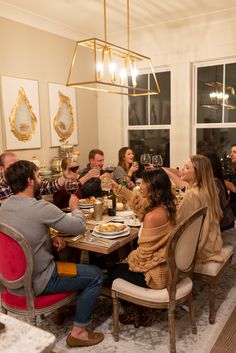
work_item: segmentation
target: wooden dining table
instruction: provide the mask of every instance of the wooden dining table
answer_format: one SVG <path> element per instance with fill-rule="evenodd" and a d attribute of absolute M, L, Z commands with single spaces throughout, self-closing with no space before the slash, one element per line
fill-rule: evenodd
<path fill-rule="evenodd" d="M 93 236 L 88 238 L 86 235 L 82 236 L 78 239 L 77 240 L 73 240 L 73 238 L 67 237 L 62 238 L 66 241 L 67 246 L 77 249 L 90 251 L 98 253 L 107 255 L 113 252 L 122 248 L 126 245 L 130 243 L 135 239 L 138 237 L 138 228 L 132 227 L 130 227 L 130 234 L 126 236 L 121 237 L 114 239 L 107 239 L 95 237 Z"/>
<path fill-rule="evenodd" d="M 105 255 L 109 255 L 114 251 L 119 251 L 122 253 L 121 249 L 126 247 L 125 246 L 129 244 L 138 237 L 139 227 L 130 227 L 130 232 L 128 235 L 119 237 L 112 239 L 96 237 L 91 234 L 95 226 L 102 223 L 107 223 L 111 222 L 115 218 L 104 214 L 101 222 L 97 222 L 92 219 L 87 220 L 86 225 L 87 225 L 87 229 L 86 233 L 76 236 L 72 236 L 68 234 L 61 234 L 55 230 L 51 230 L 51 236 L 61 236 L 66 243 L 68 247 L 75 249 L 89 251 L 94 252 Z"/>

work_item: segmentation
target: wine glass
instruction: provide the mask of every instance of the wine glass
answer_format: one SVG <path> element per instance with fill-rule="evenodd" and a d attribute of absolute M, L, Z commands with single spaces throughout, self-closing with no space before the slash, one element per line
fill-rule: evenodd
<path fill-rule="evenodd" d="M 65 190 L 69 192 L 71 194 L 75 193 L 77 191 L 78 187 L 78 181 L 77 183 L 76 179 L 67 179 L 66 183 L 65 184 Z"/>
<path fill-rule="evenodd" d="M 140 163 L 144 165 L 145 166 L 149 166 L 147 165 L 151 164 L 151 158 L 150 154 L 146 153 L 142 154 L 141 153 L 140 159 Z"/>
<path fill-rule="evenodd" d="M 101 188 L 104 192 L 105 191 L 109 192 L 111 190 L 112 186 L 112 179 L 108 177 L 105 177 L 101 179 Z"/>
<path fill-rule="evenodd" d="M 153 155 L 152 158 L 152 163 L 154 166 L 155 167 L 159 167 L 163 166 L 163 160 L 161 155 Z"/>
<path fill-rule="evenodd" d="M 115 166 L 112 164 L 110 163 L 106 165 L 105 170 L 105 171 L 109 173 L 113 173 L 115 169 Z"/>

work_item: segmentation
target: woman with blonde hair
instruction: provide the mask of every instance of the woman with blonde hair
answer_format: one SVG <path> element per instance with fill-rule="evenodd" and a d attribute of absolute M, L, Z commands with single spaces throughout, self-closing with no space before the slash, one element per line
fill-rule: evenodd
<path fill-rule="evenodd" d="M 201 207 L 208 207 L 207 214 L 205 219 L 201 236 L 198 248 L 197 261 L 199 263 L 204 263 L 211 261 L 221 262 L 224 260 L 224 256 L 222 252 L 222 242 L 220 226 L 220 221 L 222 217 L 222 211 L 220 205 L 217 188 L 215 183 L 212 169 L 210 161 L 208 158 L 202 155 L 192 155 L 186 162 L 182 170 L 180 178 L 180 182 L 184 182 L 188 185 L 183 199 L 178 208 L 177 215 L 177 221 L 179 222 L 188 217 L 195 211 Z M 175 183 L 178 188 L 177 178 L 175 178 Z M 171 172 L 167 172 L 171 179 Z"/>

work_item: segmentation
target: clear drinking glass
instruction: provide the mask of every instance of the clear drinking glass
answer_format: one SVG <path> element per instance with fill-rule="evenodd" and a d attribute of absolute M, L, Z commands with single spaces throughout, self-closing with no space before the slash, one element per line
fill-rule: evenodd
<path fill-rule="evenodd" d="M 163 166 L 163 160 L 161 155 L 153 155 L 152 158 L 152 163 L 154 166 L 155 167 L 159 167 Z"/>
<path fill-rule="evenodd" d="M 147 165 L 151 164 L 151 155 L 147 153 L 143 153 L 145 154 L 141 154 L 140 159 L 140 163 L 144 165 L 145 166 L 149 166 Z"/>
<path fill-rule="evenodd" d="M 107 177 L 105 177 L 101 179 L 101 189 L 104 191 L 110 191 L 112 187 L 112 179 Z"/>

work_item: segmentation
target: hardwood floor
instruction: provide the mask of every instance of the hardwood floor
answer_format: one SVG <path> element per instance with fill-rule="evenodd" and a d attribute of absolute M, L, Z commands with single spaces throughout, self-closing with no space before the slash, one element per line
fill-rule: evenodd
<path fill-rule="evenodd" d="M 227 322 L 212 349 L 209 353 L 235 353 L 236 351 L 236 307 L 235 307 Z"/>

